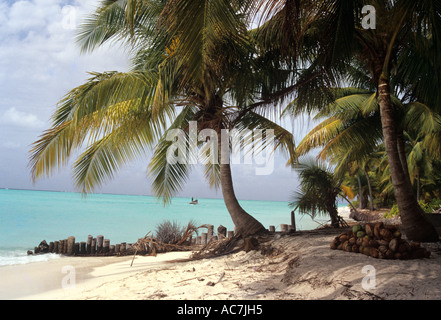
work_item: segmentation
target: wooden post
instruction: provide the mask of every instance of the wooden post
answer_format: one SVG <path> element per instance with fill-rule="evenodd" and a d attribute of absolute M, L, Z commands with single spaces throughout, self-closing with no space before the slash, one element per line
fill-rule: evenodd
<path fill-rule="evenodd" d="M 201 243 L 202 245 L 206 245 L 207 243 L 207 241 L 208 233 L 202 233 L 201 235 L 202 239 L 201 237 Z"/>
<path fill-rule="evenodd" d="M 118 254 L 120 253 L 120 248 L 121 244 L 116 244 L 115 247 L 115 253 Z"/>
<path fill-rule="evenodd" d="M 234 236 L 234 231 L 229 231 L 227 232 L 228 238 L 233 238 Z"/>
<path fill-rule="evenodd" d="M 269 231 L 273 233 L 275 232 L 275 226 L 269 226 Z"/>
<path fill-rule="evenodd" d="M 196 240 L 196 244 L 198 244 L 198 245 L 202 244 L 202 236 L 197 236 Z"/>
<path fill-rule="evenodd" d="M 211 239 L 214 235 L 214 225 L 208 225 L 207 239 L 207 243 L 209 243 Z"/>
<path fill-rule="evenodd" d="M 49 249 L 49 253 L 53 253 L 54 251 L 54 242 L 50 242 L 49 244 L 49 248 L 48 251 Z"/>
<path fill-rule="evenodd" d="M 91 251 L 93 236 L 91 235 L 89 235 L 87 239 L 87 245 L 86 250 L 87 254 L 91 254 L 92 249 Z"/>
<path fill-rule="evenodd" d="M 95 254 L 97 249 L 96 250 L 97 240 L 98 239 L 94 238 L 92 240 L 91 250 L 91 254 Z"/>
<path fill-rule="evenodd" d="M 120 250 L 121 254 L 125 254 L 127 250 L 127 244 L 126 242 L 122 242 L 120 246 Z"/>
<path fill-rule="evenodd" d="M 218 235 L 219 239 L 221 239 L 226 238 L 227 234 L 227 228 L 221 225 L 220 225 L 217 230 Z"/>
<path fill-rule="evenodd" d="M 97 235 L 97 252 L 98 254 L 102 253 L 103 249 L 103 245 L 104 237 L 103 235 L 99 235 L 98 237 Z"/>
<path fill-rule="evenodd" d="M 76 255 L 80 254 L 80 244 L 77 242 L 76 241 L 74 248 L 74 254 Z"/>
<path fill-rule="evenodd" d="M 85 255 L 87 254 L 86 243 L 87 242 L 81 242 L 80 245 L 80 250 L 81 254 Z"/>
<path fill-rule="evenodd" d="M 295 213 L 293 210 L 291 213 L 291 231 L 292 229 L 295 233 L 296 231 L 296 226 L 295 217 Z"/>
<path fill-rule="evenodd" d="M 288 232 L 288 225 L 286 224 L 281 224 L 281 232 Z"/>
<path fill-rule="evenodd" d="M 71 256 L 73 254 L 75 245 L 75 238 L 76 237 L 72 236 L 68 238 L 67 239 L 67 250 L 66 254 L 69 256 Z"/>
<path fill-rule="evenodd" d="M 59 241 L 55 241 L 54 244 L 54 250 L 53 252 L 57 254 L 59 253 Z"/>
<path fill-rule="evenodd" d="M 109 253 L 110 249 L 110 240 L 108 239 L 104 239 L 103 244 L 103 253 Z"/>
<path fill-rule="evenodd" d="M 115 251 L 115 245 L 110 245 L 109 255 L 110 253 L 110 255 L 114 255 Z"/>

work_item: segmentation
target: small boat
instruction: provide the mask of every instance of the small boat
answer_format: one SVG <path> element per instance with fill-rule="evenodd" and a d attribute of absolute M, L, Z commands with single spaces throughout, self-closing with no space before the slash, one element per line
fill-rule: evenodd
<path fill-rule="evenodd" d="M 192 201 L 188 204 L 195 205 L 199 204 L 198 203 L 198 200 L 196 199 L 195 201 L 192 197 Z"/>

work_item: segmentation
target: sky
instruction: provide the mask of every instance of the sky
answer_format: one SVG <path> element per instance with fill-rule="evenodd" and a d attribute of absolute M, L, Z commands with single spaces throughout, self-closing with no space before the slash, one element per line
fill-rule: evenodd
<path fill-rule="evenodd" d="M 51 177 L 32 182 L 28 165 L 30 145 L 50 126 L 50 118 L 56 107 L 57 103 L 67 92 L 86 81 L 89 77 L 88 72 L 125 71 L 130 67 L 129 55 L 121 47 L 107 45 L 90 54 L 82 54 L 75 42 L 76 29 L 87 14 L 93 13 L 98 1 L 84 0 L 67 1 L 53 0 L 32 0 L 10 1 L 0 0 L 0 188 L 46 190 L 75 192 L 72 176 L 72 167 L 68 166 L 55 171 Z M 255 166 L 240 164 L 232 166 L 233 178 L 236 194 L 239 199 L 259 200 L 287 201 L 298 186 L 297 174 L 285 166 L 286 159 L 276 155 L 273 173 L 269 175 L 255 175 Z M 147 177 L 146 170 L 149 161 L 148 157 L 129 164 L 121 169 L 113 179 L 94 192 L 101 193 L 151 195 L 151 180 Z M 200 167 L 196 167 L 191 175 L 184 189 L 178 196 L 201 198 L 221 198 L 221 192 L 209 188 Z M 307 125 L 293 125 L 292 129 L 298 143 L 306 129 Z M 292 122 L 288 120 L 287 125 L 291 126 Z"/>

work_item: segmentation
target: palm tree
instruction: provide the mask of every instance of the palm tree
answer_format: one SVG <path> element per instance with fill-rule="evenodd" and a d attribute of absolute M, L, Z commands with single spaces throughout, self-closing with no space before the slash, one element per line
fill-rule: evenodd
<path fill-rule="evenodd" d="M 322 160 L 328 159 L 335 167 L 336 176 L 342 177 L 349 169 L 359 171 L 352 174 L 359 176 L 359 189 L 361 193 L 360 174 L 365 175 L 371 201 L 371 210 L 373 210 L 373 194 L 367 168 L 381 149 L 383 141 L 379 111 L 378 99 L 375 93 L 364 89 L 350 88 L 338 88 L 334 90 L 335 100 L 318 112 L 314 119 L 323 121 L 313 128 L 297 146 L 297 153 L 301 156 L 316 148 L 322 148 L 318 156 Z M 422 169 L 426 167 L 426 173 L 430 172 L 431 159 L 438 158 L 438 150 L 434 151 L 430 146 L 437 138 L 441 130 L 441 116 L 423 104 L 416 102 L 404 103 L 396 97 L 392 97 L 396 110 L 400 110 L 399 127 L 402 131 L 405 147 L 405 155 L 408 165 L 412 184 L 418 183 L 417 177 L 422 175 Z M 285 112 L 295 113 L 296 106 L 295 101 L 286 108 Z M 419 193 L 420 187 L 417 187 L 417 197 L 419 201 Z M 390 170 L 386 165 L 388 175 Z M 418 138 L 410 138 L 414 135 Z"/>
<path fill-rule="evenodd" d="M 84 193 L 90 192 L 112 177 L 121 166 L 136 158 L 143 157 L 153 147 L 154 153 L 148 169 L 153 179 L 153 191 L 166 205 L 183 186 L 193 166 L 191 161 L 173 163 L 169 161 L 170 151 L 176 141 L 166 138 L 178 128 L 182 133 L 178 152 L 183 147 L 183 155 L 195 155 L 188 145 L 202 149 L 200 156 L 204 160 L 206 177 L 212 187 L 221 187 L 224 200 L 239 235 L 245 236 L 263 231 L 264 227 L 241 207 L 235 195 L 230 165 L 230 142 L 221 140 L 223 130 L 237 130 L 249 139 L 251 130 L 261 129 L 274 130 L 275 146 L 285 149 L 289 155 L 291 163 L 295 160 L 293 135 L 265 116 L 265 109 L 258 103 L 262 96 L 272 92 L 263 83 L 270 81 L 272 76 L 265 68 L 280 69 L 277 82 L 281 88 L 287 81 L 280 74 L 286 74 L 281 64 L 263 64 L 255 58 L 256 45 L 247 30 L 245 17 L 240 14 L 241 1 L 165 1 L 107 0 L 95 11 L 80 28 L 79 41 L 84 51 L 90 51 L 109 41 L 121 41 L 133 55 L 133 66 L 130 71 L 96 73 L 84 84 L 70 91 L 60 103 L 53 116 L 53 124 L 32 147 L 30 163 L 34 180 L 51 173 L 54 168 L 67 163 L 71 155 L 89 140 L 87 147 L 74 164 L 74 177 L 77 187 Z M 192 122 L 196 124 L 198 134 L 207 128 L 215 133 L 201 141 L 192 137 Z M 272 152 L 268 134 L 260 136 L 262 146 L 259 151 Z"/>
<path fill-rule="evenodd" d="M 401 215 L 405 233 L 411 240 L 428 241 L 438 241 L 439 237 L 434 227 L 424 217 L 423 211 L 416 200 L 404 163 L 402 134 L 397 126 L 396 114 L 391 95 L 398 92 L 400 88 L 407 87 L 412 90 L 412 96 L 435 109 L 441 105 L 441 94 L 434 88 L 439 87 L 441 76 L 440 68 L 441 64 L 439 51 L 441 47 L 441 0 L 400 0 L 396 1 L 380 0 L 368 1 L 359 0 L 285 1 L 272 0 L 266 7 L 276 21 L 280 21 L 280 16 L 285 16 L 284 23 L 273 23 L 270 35 L 266 34 L 266 39 L 280 39 L 280 34 L 286 34 L 292 41 L 288 42 L 295 49 L 285 50 L 285 54 L 292 57 L 295 53 L 297 59 L 306 59 L 308 70 L 304 73 L 308 78 L 312 74 L 319 74 L 314 81 L 310 81 L 302 92 L 298 93 L 299 101 L 303 102 L 307 111 L 314 104 L 323 105 L 323 101 L 329 97 L 325 86 L 340 81 L 345 74 L 347 64 L 355 59 L 368 70 L 374 82 L 379 99 L 380 113 L 386 151 L 396 198 Z M 361 23 L 363 18 L 363 7 L 368 4 L 376 7 L 376 25 L 374 29 L 364 29 Z M 400 80 L 394 83 L 390 80 L 395 71 Z M 297 28 L 295 33 L 289 32 L 289 28 Z M 264 2 L 256 0 L 258 8 Z"/>
<path fill-rule="evenodd" d="M 353 195 L 348 187 L 341 185 L 341 180 L 337 178 L 329 168 L 325 166 L 323 162 L 317 161 L 313 159 L 307 159 L 296 164 L 296 169 L 299 173 L 300 183 L 299 190 L 294 193 L 292 197 L 289 205 L 302 214 L 309 214 L 313 219 L 320 215 L 328 215 L 331 219 L 331 225 L 335 228 L 340 227 L 340 220 L 338 214 L 338 207 L 337 200 L 339 196 L 343 197 L 350 203 L 346 196 L 353 198 Z"/>

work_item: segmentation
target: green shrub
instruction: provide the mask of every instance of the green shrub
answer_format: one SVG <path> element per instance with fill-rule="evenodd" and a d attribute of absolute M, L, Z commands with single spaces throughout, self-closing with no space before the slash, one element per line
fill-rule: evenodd
<path fill-rule="evenodd" d="M 430 203 L 426 203 L 423 199 L 418 202 L 421 207 L 425 213 L 432 213 L 436 210 L 438 210 L 441 206 L 441 200 L 439 199 L 433 199 Z M 391 218 L 395 217 L 399 215 L 399 210 L 397 204 L 394 204 L 390 211 L 384 215 L 384 218 Z"/>
<path fill-rule="evenodd" d="M 182 238 L 183 233 L 183 229 L 176 221 L 170 222 L 172 221 L 165 221 L 157 225 L 155 234 L 158 241 L 163 242 L 161 243 L 173 244 L 177 242 Z"/>
<path fill-rule="evenodd" d="M 399 210 L 397 204 L 394 204 L 391 209 L 388 213 L 384 214 L 384 218 L 393 218 L 399 215 Z"/>

